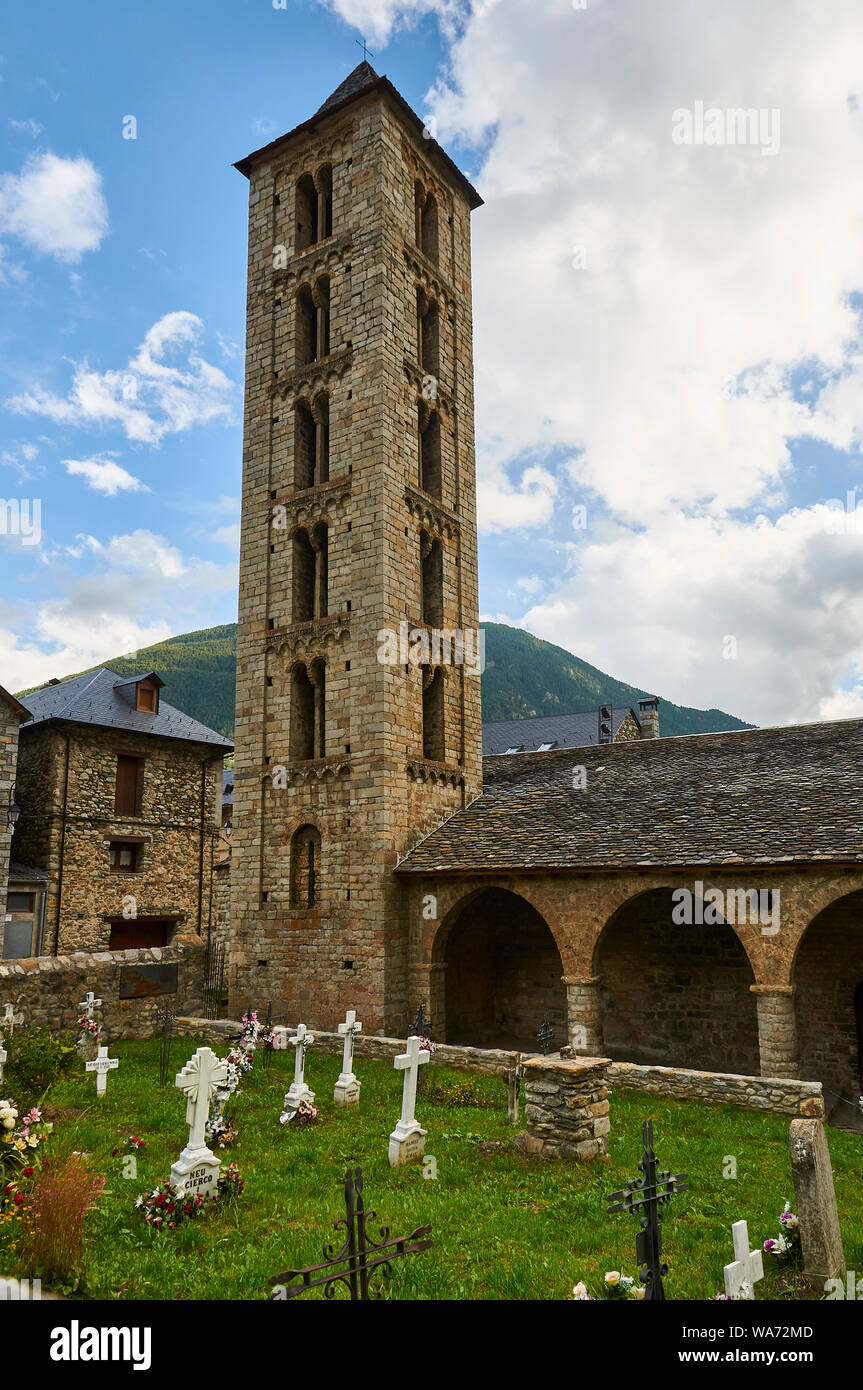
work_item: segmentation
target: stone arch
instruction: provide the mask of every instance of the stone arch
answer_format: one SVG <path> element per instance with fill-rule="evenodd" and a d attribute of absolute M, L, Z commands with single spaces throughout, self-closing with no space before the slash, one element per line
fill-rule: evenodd
<path fill-rule="evenodd" d="M 617 1060 L 752 1075 L 759 1075 L 760 1065 L 756 998 L 750 990 L 756 979 L 747 953 L 735 930 L 722 919 L 716 925 L 676 925 L 672 918 L 672 887 L 659 885 L 631 896 L 610 916 L 595 945 L 592 974 L 599 980 L 599 1014 L 603 1054 Z"/>
<path fill-rule="evenodd" d="M 316 825 L 306 822 L 294 831 L 290 839 L 290 906 L 299 908 L 312 909 L 320 904 L 320 884 L 322 836 Z"/>
<path fill-rule="evenodd" d="M 855 1104 L 863 1086 L 863 1012 L 863 889 L 858 889 L 835 898 L 812 918 L 800 937 L 791 968 L 794 997 L 800 1078 L 822 1081 L 827 1111 L 836 1119 L 852 1117 L 852 1110 L 839 1099 Z"/>
<path fill-rule="evenodd" d="M 438 928 L 432 946 L 432 978 L 436 983 L 430 1006 L 435 1038 L 452 1043 L 536 1051 L 536 1034 L 546 1015 L 554 1030 L 552 1046 L 555 1050 L 567 1041 L 566 997 L 560 949 L 544 917 L 526 898 L 510 890 L 492 886 L 476 890 L 457 901 Z"/>

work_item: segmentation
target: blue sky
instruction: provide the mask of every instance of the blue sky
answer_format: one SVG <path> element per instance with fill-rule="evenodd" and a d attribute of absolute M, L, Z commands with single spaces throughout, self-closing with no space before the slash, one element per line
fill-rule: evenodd
<path fill-rule="evenodd" d="M 212 0 L 152 0 L 144 7 L 51 1 L 7 15 L 0 50 L 0 499 L 41 502 L 41 539 L 0 534 L 0 683 L 16 690 L 172 634 L 235 618 L 247 188 L 232 162 L 309 116 L 362 57 L 355 38 L 367 34 L 376 70 L 386 73 L 422 117 L 435 116 L 441 140 L 487 199 L 474 218 L 474 292 L 482 613 L 535 631 L 617 676 L 684 703 L 719 706 L 763 724 L 863 714 L 863 524 L 823 504 L 863 488 L 863 351 L 859 329 L 863 275 L 863 14 L 853 0 L 831 0 L 829 24 L 804 1 L 667 0 L 659 11 L 632 0 L 380 0 Z M 781 116 L 781 139 L 772 153 L 745 139 L 695 147 L 674 142 L 674 113 L 698 102 L 721 113 L 740 106 Z"/>

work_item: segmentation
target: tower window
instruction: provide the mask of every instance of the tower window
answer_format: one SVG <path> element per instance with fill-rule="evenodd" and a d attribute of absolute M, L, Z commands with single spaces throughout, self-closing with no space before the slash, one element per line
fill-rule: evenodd
<path fill-rule="evenodd" d="M 439 265 L 439 229 L 438 204 L 433 195 L 429 194 L 426 199 L 422 209 L 420 221 L 420 248 L 425 256 L 435 265 Z"/>
<path fill-rule="evenodd" d="M 325 757 L 325 670 L 323 662 L 319 660 L 306 665 L 301 662 L 293 666 L 291 684 L 290 746 L 291 758 L 298 760 L 309 760 Z"/>
<path fill-rule="evenodd" d="M 317 197 L 317 241 L 322 241 L 332 235 L 333 227 L 332 212 L 333 208 L 332 189 L 332 170 L 330 166 L 325 166 L 316 174 L 315 185 Z"/>
<path fill-rule="evenodd" d="M 438 305 L 433 301 L 428 301 L 420 290 L 417 297 L 418 303 L 418 324 L 419 354 L 423 371 L 437 378 L 440 374 L 440 317 Z"/>
<path fill-rule="evenodd" d="M 317 312 L 311 289 L 307 286 L 302 286 L 296 294 L 296 363 L 299 368 L 317 361 L 317 344 L 318 340 L 317 323 Z"/>
<path fill-rule="evenodd" d="M 314 482 L 317 445 L 317 427 L 308 401 L 299 401 L 295 407 L 294 448 L 294 485 L 297 490 L 303 490 L 313 486 Z"/>
<path fill-rule="evenodd" d="M 444 709 L 444 674 L 441 667 L 435 668 L 427 665 L 422 667 L 422 712 L 423 734 L 423 757 L 428 760 L 441 762 L 445 760 Z"/>
<path fill-rule="evenodd" d="M 296 248 L 298 253 L 313 245 L 317 239 L 317 231 L 319 214 L 318 205 L 318 193 L 313 179 L 307 174 L 300 179 L 296 187 Z"/>
<path fill-rule="evenodd" d="M 322 521 L 309 531 L 301 527 L 294 533 L 292 549 L 293 566 L 292 583 L 292 622 L 298 623 L 324 617 L 328 615 L 328 527 Z"/>
<path fill-rule="evenodd" d="M 423 531 L 420 535 L 420 546 L 422 597 L 422 620 L 431 627 L 443 627 L 443 552 L 439 538 L 432 541 L 427 532 Z"/>
<path fill-rule="evenodd" d="M 302 908 L 312 908 L 319 904 L 320 896 L 319 891 L 320 877 L 321 837 L 317 828 L 311 825 L 304 825 L 295 832 L 291 841 L 290 872 L 290 898 L 292 906 Z"/>
<path fill-rule="evenodd" d="M 427 407 L 420 405 L 418 416 L 419 429 L 420 487 L 432 496 L 438 499 L 442 498 L 442 468 L 440 419 L 437 412 L 428 412 Z"/>

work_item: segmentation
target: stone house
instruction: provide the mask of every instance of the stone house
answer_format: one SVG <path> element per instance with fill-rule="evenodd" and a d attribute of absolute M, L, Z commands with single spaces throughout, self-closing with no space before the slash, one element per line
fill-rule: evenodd
<path fill-rule="evenodd" d="M 271 998 L 277 1015 L 326 1029 L 353 1007 L 367 1030 L 403 1036 L 421 1001 L 430 1011 L 436 1041 L 533 1049 L 544 1018 L 576 1053 L 636 1062 L 821 1081 L 831 1109 L 857 1111 L 863 1067 L 863 851 L 859 786 L 863 721 L 660 739 L 657 702 L 599 715 L 519 722 L 489 733 L 483 758 L 478 672 L 454 654 L 478 628 L 470 249 L 470 217 L 482 201 L 390 82 L 363 62 L 310 119 L 238 164 L 249 183 L 247 350 L 231 915 L 230 1011 Z M 597 736 L 581 737 L 565 722 L 588 717 Z"/>
<path fill-rule="evenodd" d="M 153 671 L 129 679 L 105 668 L 61 682 L 52 682 L 27 697 L 30 718 L 21 725 L 17 788 L 20 813 L 13 844 L 14 858 L 46 878 L 43 924 L 35 953 L 45 955 L 167 946 L 182 934 L 206 935 L 212 898 L 210 875 L 219 828 L 222 762 L 233 749 L 229 741 L 161 699 L 162 679 Z"/>
<path fill-rule="evenodd" d="M 13 832 L 18 810 L 15 797 L 20 724 L 29 717 L 29 711 L 9 692 L 0 685 L 0 944 L 3 940 L 4 927 L 9 909 L 7 905 L 7 889 L 10 873 L 11 848 Z"/>

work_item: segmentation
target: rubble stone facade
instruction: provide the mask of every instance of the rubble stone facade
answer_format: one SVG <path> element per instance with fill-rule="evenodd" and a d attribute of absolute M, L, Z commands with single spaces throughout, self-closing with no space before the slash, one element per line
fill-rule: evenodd
<path fill-rule="evenodd" d="M 419 836 L 480 792 L 480 674 L 462 665 L 414 661 L 405 649 L 413 631 L 478 631 L 469 213 L 480 201 L 390 86 L 364 64 L 351 95 L 240 165 L 250 182 L 246 389 L 237 674 L 235 829 L 232 841 L 231 1010 L 270 997 L 276 1011 L 322 1023 L 354 1006 L 372 1029 L 404 1027 L 409 1006 L 407 925 L 393 867 Z M 395 660 L 382 651 L 385 632 L 396 634 Z"/>
<path fill-rule="evenodd" d="M 12 837 L 12 826 L 10 814 L 16 782 L 20 724 L 27 716 L 27 712 L 17 700 L 0 687 L 0 954 L 2 954 L 2 933 L 6 910 L 6 901 Z"/>

